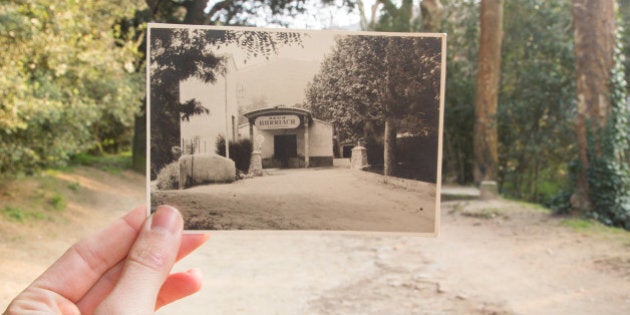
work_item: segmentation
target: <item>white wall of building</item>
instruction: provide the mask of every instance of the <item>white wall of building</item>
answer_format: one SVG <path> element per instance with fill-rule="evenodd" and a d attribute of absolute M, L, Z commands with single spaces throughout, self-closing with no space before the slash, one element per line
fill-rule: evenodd
<path fill-rule="evenodd" d="M 192 142 L 195 149 L 194 153 L 215 153 L 216 149 L 216 141 L 219 136 L 225 137 L 227 128 L 227 135 L 231 140 L 233 136 L 232 125 L 232 116 L 236 117 L 234 122 L 238 123 L 238 112 L 236 86 L 235 69 L 234 63 L 230 57 L 227 64 L 228 70 L 226 76 L 219 76 L 215 83 L 205 83 L 201 80 L 197 78 L 191 78 L 180 83 L 180 102 L 185 102 L 193 98 L 200 102 L 202 106 L 208 109 L 211 113 L 191 116 L 190 121 L 180 121 L 182 151 L 190 147 Z"/>
<path fill-rule="evenodd" d="M 310 141 L 310 156 L 318 156 L 322 157 L 333 156 L 333 130 L 332 125 L 326 122 L 317 119 L 313 119 L 313 122 L 311 126 L 309 131 Z"/>

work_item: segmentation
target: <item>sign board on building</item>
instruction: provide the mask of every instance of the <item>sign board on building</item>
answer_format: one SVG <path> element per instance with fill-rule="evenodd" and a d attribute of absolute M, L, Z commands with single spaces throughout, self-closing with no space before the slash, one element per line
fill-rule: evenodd
<path fill-rule="evenodd" d="M 260 130 L 265 130 L 288 129 L 293 129 L 297 128 L 300 124 L 300 118 L 296 115 L 275 115 L 273 116 L 263 116 L 256 118 L 255 122 L 255 126 Z"/>

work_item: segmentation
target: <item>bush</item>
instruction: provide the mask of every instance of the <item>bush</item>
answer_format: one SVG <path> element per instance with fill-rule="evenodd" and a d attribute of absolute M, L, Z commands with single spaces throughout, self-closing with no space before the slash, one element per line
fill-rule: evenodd
<path fill-rule="evenodd" d="M 247 174 L 250 162 L 252 150 L 252 142 L 248 139 L 242 139 L 236 142 L 234 141 L 229 141 L 229 154 L 230 159 L 234 161 L 237 169 Z M 216 152 L 217 154 L 225 157 L 225 139 L 221 136 L 219 136 L 216 143 Z"/>
<path fill-rule="evenodd" d="M 159 172 L 156 180 L 157 182 L 157 188 L 161 190 L 178 189 L 179 187 L 179 182 L 180 172 L 179 163 L 180 162 L 176 161 L 171 163 L 166 166 Z"/>

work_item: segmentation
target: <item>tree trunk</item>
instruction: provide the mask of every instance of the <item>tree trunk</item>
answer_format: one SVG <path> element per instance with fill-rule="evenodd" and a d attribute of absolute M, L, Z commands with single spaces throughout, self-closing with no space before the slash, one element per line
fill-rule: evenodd
<path fill-rule="evenodd" d="M 140 173 L 146 173 L 146 121 L 147 117 L 145 108 L 147 107 L 142 105 L 142 112 L 135 117 L 134 124 L 134 131 L 132 147 L 132 169 Z"/>
<path fill-rule="evenodd" d="M 501 45 L 503 33 L 502 27 L 503 13 L 503 0 L 482 0 L 480 16 L 480 41 L 478 65 L 478 70 L 476 80 L 475 112 L 474 143 L 474 153 L 475 157 L 474 176 L 475 182 L 479 183 L 487 180 L 496 181 L 497 177 L 498 153 L 498 147 L 497 124 L 496 119 L 501 60 Z"/>
<path fill-rule="evenodd" d="M 187 1 L 184 5 L 186 9 L 186 15 L 184 19 L 184 24 L 206 24 L 206 19 L 207 17 L 204 11 L 208 3 L 208 0 L 195 0 L 193 1 Z"/>
<path fill-rule="evenodd" d="M 384 176 L 390 176 L 394 175 L 396 164 L 396 159 L 395 155 L 397 130 L 394 118 L 389 117 L 385 120 L 384 143 Z"/>
<path fill-rule="evenodd" d="M 587 136 L 591 137 L 592 151 L 597 157 L 602 155 L 602 140 L 599 132 L 606 124 L 608 112 L 611 108 L 610 93 L 611 72 L 614 66 L 614 57 L 616 22 L 614 0 L 603 0 L 599 1 L 587 0 L 573 0 L 574 50 L 576 61 L 577 87 L 577 113 L 575 121 L 575 128 L 577 136 L 579 160 L 581 165 L 576 181 L 576 186 L 571 199 L 572 207 L 577 210 L 589 210 L 592 205 L 589 195 L 590 190 L 587 175 L 590 164 Z"/>

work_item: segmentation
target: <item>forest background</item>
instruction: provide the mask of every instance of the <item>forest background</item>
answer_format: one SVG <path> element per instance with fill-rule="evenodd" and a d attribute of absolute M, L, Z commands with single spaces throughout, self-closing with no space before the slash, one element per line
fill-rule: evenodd
<path fill-rule="evenodd" d="M 630 50 L 630 0 L 619 0 L 615 11 L 617 48 L 613 52 L 619 62 L 606 79 L 609 97 L 617 100 L 609 115 L 616 124 L 602 147 L 612 147 L 614 158 L 602 162 L 589 173 L 590 196 L 604 196 L 603 201 L 594 200 L 587 208 L 577 209 L 571 198 L 575 193 L 581 170 L 586 168 L 581 161 L 576 120 L 580 117 L 573 7 L 581 1 L 562 0 L 556 1 L 521 0 L 516 1 L 426 0 L 419 3 L 410 0 L 377 2 L 373 7 L 351 0 L 310 2 L 306 0 L 254 1 L 212 1 L 199 0 L 95 1 L 10 0 L 0 3 L 0 46 L 5 49 L 0 56 L 0 168 L 3 180 L 36 173 L 44 168 L 61 166 L 83 159 L 85 154 L 104 155 L 132 151 L 130 165 L 141 172 L 145 171 L 145 31 L 147 22 L 236 25 L 287 26 L 314 4 L 338 6 L 343 14 L 361 14 L 360 29 L 383 31 L 436 31 L 448 33 L 443 174 L 445 182 L 467 185 L 477 184 L 475 142 L 480 135 L 476 128 L 475 100 L 477 96 L 481 24 L 480 5 L 484 2 L 496 2 L 502 10 L 500 64 L 496 111 L 488 118 L 497 130 L 495 179 L 503 196 L 540 203 L 561 212 L 585 213 L 606 223 L 630 228 L 630 183 L 628 169 L 630 158 L 626 141 L 630 132 L 626 86 L 630 73 L 630 62 L 624 59 Z M 592 1 L 600 4 L 615 1 Z M 590 134 L 589 143 L 596 142 Z"/>

